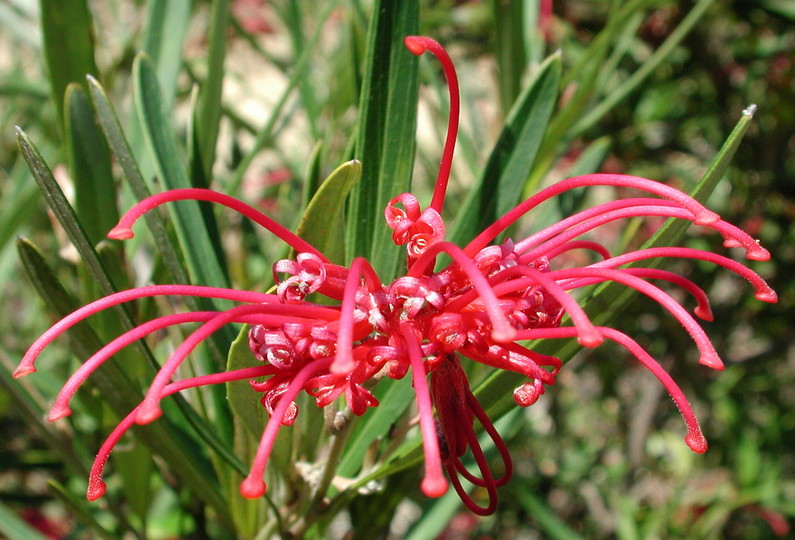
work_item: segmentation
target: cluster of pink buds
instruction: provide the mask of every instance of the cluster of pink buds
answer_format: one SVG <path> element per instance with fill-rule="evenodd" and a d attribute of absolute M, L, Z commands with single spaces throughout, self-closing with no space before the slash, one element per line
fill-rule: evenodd
<path fill-rule="evenodd" d="M 651 298 L 680 322 L 698 347 L 701 364 L 719 370 L 723 365 L 702 327 L 686 309 L 653 282 L 667 282 L 683 288 L 696 299 L 695 318 L 712 319 L 706 294 L 690 280 L 664 270 L 625 265 L 661 258 L 697 259 L 720 265 L 750 282 L 759 301 L 776 302 L 776 293 L 754 272 L 732 259 L 709 252 L 679 247 L 644 249 L 614 256 L 598 242 L 580 238 L 594 229 L 627 218 L 657 216 L 678 218 L 719 232 L 728 247 L 744 247 L 748 260 L 767 261 L 769 253 L 743 232 L 680 191 L 646 178 L 609 174 L 594 174 L 568 179 L 540 191 L 505 214 L 463 248 L 446 241 L 442 213 L 457 130 L 459 102 L 454 65 L 438 43 L 428 38 L 411 36 L 404 43 L 417 56 L 428 50 L 440 60 L 447 76 L 451 102 L 449 128 L 431 205 L 423 210 L 413 194 L 397 195 L 384 212 L 395 243 L 407 247 L 406 273 L 385 285 L 365 258 L 355 258 L 348 267 L 332 264 L 322 253 L 254 208 L 225 195 L 202 189 L 177 189 L 148 198 L 131 209 L 107 236 L 118 240 L 131 237 L 133 223 L 144 213 L 164 203 L 189 199 L 215 202 L 237 210 L 275 234 L 298 252 L 296 259 L 275 262 L 276 294 L 183 285 L 157 285 L 124 291 L 95 301 L 61 320 L 33 343 L 14 375 L 18 377 L 35 371 L 34 362 L 43 349 L 72 325 L 112 305 L 154 295 L 211 297 L 239 303 L 228 311 L 179 313 L 154 319 L 116 338 L 84 363 L 65 384 L 52 409 L 50 421 L 70 414 L 69 402 L 79 385 L 103 362 L 129 344 L 163 328 L 184 323 L 201 323 L 161 367 L 141 404 L 115 428 L 97 456 L 89 482 L 88 497 L 93 500 L 103 494 L 102 470 L 114 445 L 134 423 L 145 424 L 159 418 L 162 398 L 187 388 L 248 379 L 270 416 L 248 476 L 239 487 L 243 496 L 253 498 L 265 494 L 264 471 L 279 428 L 296 421 L 298 393 L 305 390 L 321 408 L 340 400 L 357 416 L 379 403 L 369 389 L 381 378 L 401 379 L 411 371 L 425 456 L 425 473 L 420 487 L 427 496 L 438 497 L 446 492 L 449 480 L 468 508 L 481 515 L 495 512 L 498 487 L 509 480 L 513 466 L 505 445 L 470 389 L 460 358 L 520 374 L 528 380 L 513 391 L 514 402 L 523 407 L 533 404 L 554 381 L 562 360 L 532 351 L 526 344 L 535 340 L 576 338 L 583 347 L 596 347 L 606 339 L 617 342 L 659 379 L 679 408 L 687 427 L 686 444 L 698 453 L 708 447 L 690 404 L 672 378 L 630 337 L 613 328 L 594 326 L 571 292 L 607 281 L 620 283 Z M 174 374 L 195 347 L 229 322 L 250 324 L 249 348 L 261 364 L 256 367 L 173 381 Z M 492 244 L 506 229 L 538 205 L 561 193 L 587 186 L 611 186 L 634 189 L 643 195 L 604 203 L 571 216 L 521 240 Z M 496 445 L 503 463 L 498 475 L 492 472 L 474 429 L 475 418 Z M 575 268 L 560 264 L 561 255 L 572 250 L 589 251 L 598 262 Z M 461 483 L 461 477 L 487 494 L 485 504 L 476 500 Z M 309 294 L 319 294 L 333 301 L 320 304 L 306 300 Z M 476 474 L 463 465 L 468 454 L 475 460 Z M 440 270 L 434 269 L 441 254 L 452 260 Z M 566 315 L 572 325 L 562 326 Z"/>

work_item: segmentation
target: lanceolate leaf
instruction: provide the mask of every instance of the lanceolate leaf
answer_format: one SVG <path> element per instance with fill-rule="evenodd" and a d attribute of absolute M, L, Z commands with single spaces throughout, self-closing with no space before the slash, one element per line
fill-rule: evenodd
<path fill-rule="evenodd" d="M 391 197 L 409 190 L 414 157 L 418 88 L 418 59 L 402 46 L 403 37 L 417 33 L 419 12 L 417 0 L 379 0 L 373 7 L 373 17 L 370 23 L 365 73 L 360 98 L 360 118 L 354 157 L 362 163 L 362 180 L 353 191 L 348 219 L 347 244 L 354 251 L 346 257 L 366 256 L 382 279 L 387 280 L 393 277 L 397 268 L 401 250 L 391 245 L 390 232 L 384 225 L 383 211 Z"/>
<path fill-rule="evenodd" d="M 74 82 L 82 84 L 87 74 L 97 74 L 94 56 L 94 45 L 95 39 L 91 14 L 88 8 L 86 0 L 40 0 L 39 4 L 45 54 L 53 98 L 62 127 L 64 116 L 64 96 L 68 85 Z"/>
<path fill-rule="evenodd" d="M 94 122 L 94 114 L 83 86 L 72 82 L 66 90 L 66 137 L 71 175 L 75 183 L 77 217 L 85 227 L 87 236 L 94 245 L 104 239 L 106 233 L 115 226 L 118 219 L 116 208 L 116 191 L 111 170 L 109 151 L 105 140 Z"/>
<path fill-rule="evenodd" d="M 176 93 L 176 85 L 178 73 L 182 65 L 184 39 L 189 25 L 191 4 L 191 0 L 172 0 L 168 1 L 152 1 L 148 3 L 146 30 L 142 50 L 152 59 L 156 69 L 157 77 L 163 98 L 163 106 L 165 110 L 170 110 Z"/>
<path fill-rule="evenodd" d="M 141 200 L 149 196 L 150 194 L 121 126 L 114 108 L 103 88 L 95 78 L 89 76 L 87 80 L 89 90 L 96 112 L 97 119 L 114 156 L 137 199 Z M 156 246 L 160 252 L 164 262 L 176 283 L 188 283 L 187 274 L 184 270 L 166 232 L 165 223 L 158 212 L 146 213 L 145 218 L 154 238 Z M 186 299 L 189 303 L 192 299 Z"/>
<path fill-rule="evenodd" d="M 350 161 L 341 165 L 322 183 L 310 202 L 298 226 L 297 234 L 327 256 L 333 263 L 344 264 L 344 246 L 341 240 L 344 236 L 344 222 L 342 218 L 345 201 L 352 188 L 356 185 L 361 176 L 362 166 L 359 161 Z"/>
<path fill-rule="evenodd" d="M 224 76 L 224 62 L 226 55 L 227 32 L 230 8 L 228 0 L 213 0 L 210 21 L 208 53 L 207 64 L 207 73 L 202 82 L 199 95 L 196 119 L 194 126 L 197 143 L 196 147 L 197 155 L 192 157 L 199 162 L 193 165 L 201 167 L 204 178 L 211 178 L 222 111 L 222 91 Z"/>
<path fill-rule="evenodd" d="M 162 100 L 156 74 L 152 62 L 144 55 L 138 55 L 134 64 L 135 92 L 136 104 L 144 130 L 144 136 L 155 159 L 156 169 L 166 189 L 172 189 L 192 187 L 182 160 Z M 228 287 L 228 280 L 219 256 L 220 249 L 211 243 L 208 226 L 197 202 L 185 201 L 174 205 L 172 209 L 177 232 L 193 282 L 209 286 Z"/>
<path fill-rule="evenodd" d="M 511 112 L 505 126 L 477 183 L 473 186 L 459 212 L 449 237 L 451 241 L 459 245 L 464 245 L 486 227 L 518 203 L 523 189 L 534 163 L 550 117 L 557 100 L 561 69 L 561 56 L 557 54 L 548 58 L 541 66 Z"/>

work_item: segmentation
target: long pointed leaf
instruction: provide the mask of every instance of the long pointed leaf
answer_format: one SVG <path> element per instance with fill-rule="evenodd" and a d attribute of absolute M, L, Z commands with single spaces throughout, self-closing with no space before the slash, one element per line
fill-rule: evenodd
<path fill-rule="evenodd" d="M 86 0 L 39 0 L 45 58 L 49 73 L 52 95 L 58 114 L 60 127 L 65 117 L 64 100 L 67 86 L 71 83 L 83 83 L 86 74 L 97 74 L 94 56 L 94 45 L 95 39 L 91 14 Z"/>
<path fill-rule="evenodd" d="M 391 245 L 389 228 L 383 225 L 383 210 L 391 198 L 409 189 L 414 158 L 418 87 L 418 60 L 402 46 L 403 37 L 417 32 L 419 11 L 416 0 L 382 0 L 375 3 L 370 29 L 364 82 L 360 98 L 360 116 L 355 155 L 362 163 L 362 180 L 353 191 L 348 219 L 347 244 L 354 251 L 346 256 L 366 256 L 383 279 L 390 279 L 396 271 L 401 250 Z"/>

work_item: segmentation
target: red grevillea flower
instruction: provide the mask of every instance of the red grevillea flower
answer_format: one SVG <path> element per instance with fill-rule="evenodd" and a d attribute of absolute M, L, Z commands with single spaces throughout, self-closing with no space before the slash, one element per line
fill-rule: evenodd
<path fill-rule="evenodd" d="M 519 406 L 531 406 L 554 380 L 562 360 L 532 351 L 520 342 L 574 338 L 585 347 L 596 347 L 606 339 L 617 342 L 659 379 L 679 408 L 687 427 L 686 444 L 698 453 L 708 447 L 690 404 L 672 378 L 630 337 L 613 328 L 594 326 L 571 291 L 607 281 L 618 282 L 651 298 L 680 322 L 698 347 L 701 364 L 720 370 L 723 365 L 702 327 L 684 307 L 654 283 L 663 281 L 683 288 L 696 299 L 695 316 L 705 321 L 712 318 L 705 292 L 686 278 L 658 269 L 625 265 L 660 258 L 696 259 L 720 265 L 750 282 L 759 301 L 776 302 L 776 293 L 754 272 L 730 258 L 705 251 L 679 247 L 642 249 L 614 257 L 604 245 L 580 237 L 599 227 L 622 219 L 657 216 L 678 218 L 719 232 L 726 247 L 743 247 L 749 260 L 767 260 L 770 254 L 748 235 L 680 191 L 648 179 L 624 175 L 596 174 L 571 178 L 540 191 L 505 214 L 463 248 L 446 241 L 442 213 L 457 131 L 459 103 L 457 80 L 453 65 L 443 48 L 430 38 L 411 36 L 404 43 L 416 55 L 429 51 L 440 60 L 448 81 L 451 104 L 447 138 L 431 204 L 423 210 L 413 194 L 397 195 L 384 212 L 395 243 L 407 247 L 407 273 L 384 285 L 366 259 L 356 257 L 348 267 L 332 264 L 322 253 L 254 208 L 221 193 L 200 189 L 178 189 L 152 196 L 133 207 L 107 236 L 116 239 L 131 238 L 133 223 L 144 213 L 164 203 L 190 199 L 219 203 L 242 213 L 279 237 L 298 252 L 296 259 L 277 261 L 272 268 L 278 285 L 275 294 L 185 285 L 157 285 L 124 291 L 90 303 L 58 322 L 32 345 L 14 375 L 18 377 L 35 371 L 34 362 L 45 347 L 72 325 L 112 305 L 155 295 L 212 297 L 239 303 L 228 311 L 180 313 L 157 318 L 119 336 L 87 360 L 65 384 L 50 413 L 50 421 L 70 414 L 69 402 L 79 385 L 103 362 L 128 344 L 171 325 L 201 323 L 161 367 L 141 404 L 115 428 L 97 456 L 89 481 L 88 496 L 92 500 L 103 494 L 102 469 L 115 444 L 134 423 L 145 424 L 158 418 L 163 397 L 190 387 L 248 379 L 270 415 L 250 471 L 239 490 L 247 498 L 265 494 L 264 471 L 279 428 L 297 419 L 296 395 L 305 390 L 320 408 L 340 399 L 358 416 L 379 403 L 368 387 L 383 377 L 401 379 L 411 370 L 425 455 L 425 473 L 420 487 L 427 496 L 440 497 L 448 489 L 447 475 L 465 504 L 475 513 L 490 514 L 497 508 L 497 488 L 509 480 L 513 467 L 505 445 L 470 389 L 460 358 L 525 375 L 527 381 L 514 390 L 513 398 Z M 172 382 L 179 367 L 197 345 L 227 323 L 250 323 L 249 345 L 261 366 Z M 587 186 L 612 186 L 636 189 L 642 196 L 615 200 L 587 209 L 518 241 L 491 242 L 530 210 L 560 193 Z M 499 451 L 503 464 L 498 474 L 492 472 L 473 428 L 477 419 Z M 598 262 L 574 269 L 560 264 L 561 254 L 573 250 L 591 251 Z M 485 505 L 471 497 L 459 478 L 486 491 Z M 305 300 L 313 292 L 333 300 L 320 305 Z M 435 271 L 436 258 L 443 253 L 453 261 Z M 478 472 L 469 471 L 462 460 L 470 453 Z M 561 326 L 567 314 L 572 325 Z"/>

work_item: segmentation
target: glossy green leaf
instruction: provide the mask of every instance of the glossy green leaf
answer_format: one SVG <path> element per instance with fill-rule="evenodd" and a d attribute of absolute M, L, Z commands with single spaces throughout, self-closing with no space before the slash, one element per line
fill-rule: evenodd
<path fill-rule="evenodd" d="M 86 74 L 97 74 L 94 56 L 94 46 L 95 38 L 91 14 L 86 0 L 39 0 L 40 16 L 44 45 L 44 49 L 52 95 L 62 127 L 65 116 L 64 101 L 67 86 L 71 83 L 83 84 Z"/>
<path fill-rule="evenodd" d="M 106 233 L 115 226 L 118 220 L 118 214 L 116 208 L 116 191 L 112 173 L 108 147 L 94 120 L 94 115 L 84 87 L 76 83 L 71 83 L 66 90 L 66 114 L 65 118 L 67 150 L 70 172 L 75 185 L 75 207 L 78 219 L 85 227 L 88 238 L 95 245 L 105 238 Z"/>
<path fill-rule="evenodd" d="M 470 191 L 458 214 L 449 236 L 452 242 L 463 245 L 519 202 L 525 184 L 532 168 L 557 99 L 561 70 L 561 58 L 559 53 L 551 56 L 540 66 L 510 114 L 485 167 L 479 179 Z"/>
<path fill-rule="evenodd" d="M 365 73 L 360 99 L 357 139 L 354 157 L 362 162 L 362 179 L 352 193 L 348 219 L 347 244 L 353 251 L 345 255 L 350 259 L 355 256 L 367 256 L 380 278 L 387 280 L 394 276 L 403 250 L 392 245 L 390 229 L 384 225 L 383 211 L 390 199 L 409 190 L 414 159 L 418 87 L 418 59 L 401 45 L 405 36 L 417 33 L 419 12 L 417 0 L 379 0 L 373 7 L 373 15 L 369 29 Z"/>
<path fill-rule="evenodd" d="M 322 183 L 310 202 L 297 228 L 297 234 L 323 253 L 333 262 L 340 264 L 344 263 L 344 246 L 340 240 L 344 237 L 344 222 L 342 218 L 343 214 L 345 201 L 352 188 L 357 184 L 361 176 L 362 166 L 360 162 L 354 160 L 343 164 L 333 171 L 326 180 Z"/>

